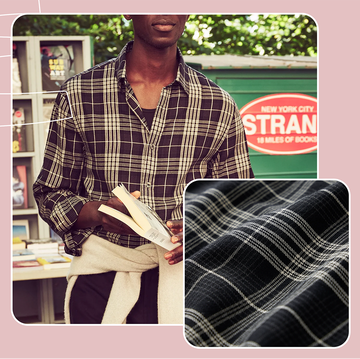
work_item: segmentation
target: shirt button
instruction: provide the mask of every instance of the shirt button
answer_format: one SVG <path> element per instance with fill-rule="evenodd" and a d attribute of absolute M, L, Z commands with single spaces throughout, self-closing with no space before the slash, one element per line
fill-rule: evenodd
<path fill-rule="evenodd" d="M 151 183 L 149 182 L 147 182 L 146 185 L 147 188 L 150 188 L 151 187 Z"/>
<path fill-rule="evenodd" d="M 150 147 L 151 150 L 154 150 L 155 149 L 155 145 L 153 144 L 151 144 Z"/>

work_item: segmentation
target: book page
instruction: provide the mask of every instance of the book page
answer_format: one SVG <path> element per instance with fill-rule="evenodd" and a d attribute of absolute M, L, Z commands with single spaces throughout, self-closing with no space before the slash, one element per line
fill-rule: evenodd
<path fill-rule="evenodd" d="M 99 208 L 98 210 L 101 212 L 111 216 L 126 224 L 127 225 L 140 236 L 144 236 L 145 232 L 132 218 L 119 211 L 115 209 L 102 204 Z"/>
<path fill-rule="evenodd" d="M 161 221 L 148 206 L 130 194 L 127 190 L 124 185 L 118 185 L 112 192 L 123 202 L 133 219 L 145 232 L 152 228 L 156 229 L 161 233 L 170 237 L 170 233 L 166 229 Z"/>
<path fill-rule="evenodd" d="M 161 232 L 153 228 L 152 228 L 146 232 L 144 236 L 145 238 L 162 247 L 170 251 L 171 250 L 175 249 L 175 248 L 180 245 L 177 243 L 175 244 L 171 242 L 170 238 L 171 238 L 169 234 L 164 234 Z"/>

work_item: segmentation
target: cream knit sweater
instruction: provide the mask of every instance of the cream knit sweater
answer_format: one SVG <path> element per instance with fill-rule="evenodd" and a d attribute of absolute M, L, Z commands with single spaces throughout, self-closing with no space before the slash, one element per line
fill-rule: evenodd
<path fill-rule="evenodd" d="M 78 275 L 95 274 L 111 271 L 117 271 L 103 318 L 102 324 L 125 324 L 127 315 L 135 304 L 139 296 L 141 281 L 141 273 L 159 265 L 158 308 L 158 324 L 183 324 L 183 262 L 170 266 L 164 257 L 166 250 L 152 243 L 140 246 L 135 249 L 126 248 L 112 243 L 92 234 L 82 246 L 83 251 L 81 256 L 74 257 L 67 277 L 68 283 L 65 299 L 65 324 L 70 324 L 69 306 L 71 291 Z"/>

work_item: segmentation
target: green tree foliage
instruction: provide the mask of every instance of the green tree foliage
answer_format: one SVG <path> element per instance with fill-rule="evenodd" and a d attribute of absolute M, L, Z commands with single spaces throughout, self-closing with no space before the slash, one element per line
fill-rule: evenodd
<path fill-rule="evenodd" d="M 193 54 L 206 53 L 223 54 L 227 53 L 245 55 L 273 55 L 316 56 L 317 52 L 317 26 L 313 19 L 305 15 L 192 15 L 188 22 L 188 27 L 184 39 L 178 43 L 184 53 Z"/>
<path fill-rule="evenodd" d="M 178 44 L 183 54 L 224 54 L 228 53 L 242 55 L 296 55 L 317 56 L 317 26 L 313 19 L 305 15 L 270 15 L 191 15 L 189 19 L 184 33 Z M 94 40 L 95 63 L 99 63 L 117 55 L 124 45 L 133 38 L 132 21 L 128 22 L 120 15 L 26 15 L 19 18 L 14 24 L 13 31 L 14 36 L 38 35 L 45 36 L 90 35 Z"/>

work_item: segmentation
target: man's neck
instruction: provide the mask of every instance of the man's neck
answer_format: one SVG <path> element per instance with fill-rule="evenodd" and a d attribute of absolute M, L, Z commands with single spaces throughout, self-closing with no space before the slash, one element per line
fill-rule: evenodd
<path fill-rule="evenodd" d="M 127 77 L 130 83 L 136 81 L 136 82 L 141 81 L 161 84 L 165 86 L 173 81 L 176 76 L 178 63 L 177 58 L 177 49 L 176 45 L 163 49 L 157 49 L 139 45 L 134 41 L 132 51 L 127 54 Z"/>

